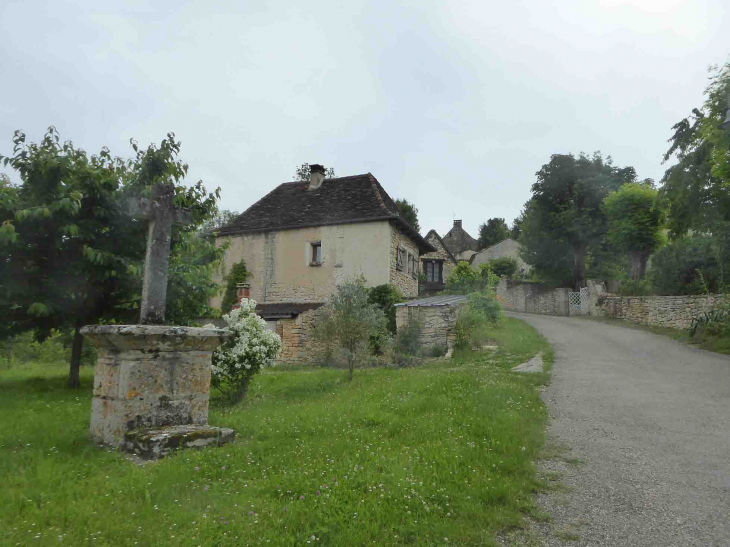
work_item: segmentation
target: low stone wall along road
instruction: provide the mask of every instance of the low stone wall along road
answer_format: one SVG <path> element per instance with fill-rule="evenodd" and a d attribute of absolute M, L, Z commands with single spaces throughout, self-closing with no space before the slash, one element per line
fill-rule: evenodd
<path fill-rule="evenodd" d="M 726 547 L 730 545 L 730 357 L 702 351 L 661 336 L 633 329 L 599 323 L 588 319 L 508 313 L 532 325 L 545 335 L 556 351 L 552 381 L 543 395 L 549 410 L 548 445 L 563 445 L 572 450 L 553 460 L 539 462 L 540 471 L 559 471 L 559 480 L 569 488 L 538 495 L 538 505 L 553 516 L 547 524 L 534 523 L 532 532 L 539 534 L 547 545 L 597 546 Z"/>

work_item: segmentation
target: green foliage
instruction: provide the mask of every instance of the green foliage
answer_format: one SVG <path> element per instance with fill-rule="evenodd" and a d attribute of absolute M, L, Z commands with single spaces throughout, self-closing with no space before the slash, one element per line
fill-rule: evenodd
<path fill-rule="evenodd" d="M 504 276 L 511 279 L 517 272 L 519 267 L 517 260 L 511 257 L 500 257 L 500 258 L 489 260 L 486 264 L 492 272 L 498 277 Z"/>
<path fill-rule="evenodd" d="M 604 207 L 609 223 L 608 238 L 616 247 L 632 255 L 632 267 L 631 278 L 635 280 L 643 278 L 646 262 L 649 256 L 661 243 L 661 232 L 663 215 L 658 198 L 658 193 L 651 184 L 646 183 L 628 183 L 623 185 L 616 191 L 610 193 L 604 200 Z"/>
<path fill-rule="evenodd" d="M 724 256 L 720 261 L 715 251 L 715 240 L 712 236 L 697 235 L 681 238 L 662 248 L 651 256 L 651 268 L 647 276 L 651 283 L 653 292 L 660 295 L 685 295 L 722 292 L 727 282 L 726 276 L 730 269 L 730 257 Z"/>
<path fill-rule="evenodd" d="M 395 203 L 399 210 L 399 211 L 404 218 L 416 231 L 420 232 L 421 228 L 418 219 L 418 210 L 414 204 L 409 202 L 405 199 L 396 199 Z"/>
<path fill-rule="evenodd" d="M 220 229 L 234 221 L 240 214 L 240 212 L 228 210 L 220 210 L 219 212 L 201 224 L 198 228 L 198 232 L 202 235 L 212 234 L 216 232 Z"/>
<path fill-rule="evenodd" d="M 308 163 L 303 163 L 302 165 L 297 167 L 295 172 L 294 179 L 296 181 L 309 181 L 311 173 L 310 164 Z M 325 168 L 325 179 L 331 179 L 336 177 L 334 169 L 330 167 L 331 168 Z"/>
<path fill-rule="evenodd" d="M 351 382 L 357 356 L 373 337 L 381 335 L 387 328 L 387 320 L 384 312 L 376 305 L 369 301 L 369 291 L 364 285 L 364 279 L 350 279 L 338 286 L 327 305 L 318 310 L 314 331 L 315 339 L 320 342 L 335 343 L 346 352 L 349 372 L 349 378 Z"/>
<path fill-rule="evenodd" d="M 5 178 L 0 186 L 0 245 L 4 259 L 0 264 L 0 311 L 4 317 L 0 338 L 32 330 L 41 341 L 55 330 L 75 332 L 79 348 L 82 340 L 77 331 L 82 325 L 107 321 L 132 322 L 137 320 L 147 233 L 146 223 L 135 220 L 129 213 L 130 202 L 149 195 L 151 187 L 158 182 L 173 183 L 175 190 L 174 204 L 191 212 L 192 224 L 172 231 L 174 271 L 169 283 L 182 283 L 179 289 L 170 291 L 170 316 L 182 321 L 202 308 L 201 302 L 212 290 L 205 273 L 209 271 L 201 261 L 204 256 L 216 261 L 216 253 L 187 235 L 215 212 L 218 192 L 208 194 L 200 181 L 189 188 L 181 184 L 189 167 L 177 159 L 181 144 L 170 134 L 158 145 L 142 150 L 132 141 L 136 157 L 130 160 L 114 158 L 106 147 L 91 157 L 68 141 L 62 144 L 58 133 L 52 126 L 40 143 L 27 144 L 25 134 L 16 131 L 12 156 L 0 156 L 0 160 L 17 171 L 22 183 L 13 187 Z M 72 359 L 69 385 L 78 386 L 78 360 Z"/>
<path fill-rule="evenodd" d="M 228 313 L 238 302 L 238 293 L 237 284 L 241 283 L 245 283 L 249 275 L 245 262 L 243 259 L 239 262 L 234 264 L 226 277 L 226 286 L 221 306 L 221 313 Z"/>
<path fill-rule="evenodd" d="M 574 288 L 586 286 L 586 256 L 592 246 L 600 245 L 608 229 L 606 216 L 602 207 L 605 197 L 624 183 L 637 181 L 634 167 L 619 168 L 613 165 L 610 157 L 605 160 L 597 151 L 591 158 L 581 153 L 577 158 L 572 155 L 553 155 L 549 163 L 544 165 L 537 174 L 537 181 L 532 187 L 533 197 L 526 205 L 520 240 L 523 260 L 534 267 L 537 274 L 554 281 L 563 282 L 569 281 Z"/>
<path fill-rule="evenodd" d="M 472 268 L 468 262 L 464 261 L 460 261 L 445 280 L 445 292 L 452 294 L 467 294 L 482 289 L 483 285 L 483 278 L 479 271 Z"/>
<path fill-rule="evenodd" d="M 383 284 L 370 289 L 368 300 L 371 304 L 377 305 L 384 313 L 387 319 L 387 326 L 388 330 L 391 334 L 395 335 L 397 331 L 396 324 L 396 315 L 395 304 L 402 302 L 404 300 L 400 291 L 394 286 L 390 284 Z"/>
<path fill-rule="evenodd" d="M 479 249 L 485 249 L 510 237 L 510 230 L 507 225 L 504 218 L 490 218 L 487 222 L 480 225 L 479 230 L 478 243 Z"/>
<path fill-rule="evenodd" d="M 487 344 L 489 337 L 489 322 L 485 315 L 469 306 L 465 306 L 459 312 L 455 328 L 455 341 L 454 346 L 456 350 L 478 349 Z"/>
<path fill-rule="evenodd" d="M 623 280 L 619 288 L 619 293 L 623 296 L 647 296 L 653 294 L 653 288 L 651 283 L 648 279 L 634 280 L 629 279 L 627 280 Z"/>
<path fill-rule="evenodd" d="M 674 134 L 670 140 L 671 145 L 664 157 L 665 162 L 675 156 L 677 163 L 666 171 L 662 181 L 661 195 L 667 207 L 668 228 L 673 239 L 684 235 L 691 229 L 703 232 L 716 232 L 718 222 L 730 222 L 730 132 L 719 127 L 725 119 L 727 108 L 727 98 L 730 94 L 730 62 L 723 66 L 711 68 L 710 83 L 705 91 L 706 99 L 701 109 L 693 109 L 692 114 L 673 126 Z"/>
<path fill-rule="evenodd" d="M 490 325 L 495 326 L 499 324 L 501 317 L 501 307 L 495 296 L 493 294 L 476 292 L 469 295 L 467 304 L 470 309 L 479 313 L 482 314 Z"/>
<path fill-rule="evenodd" d="M 520 215 L 520 216 L 514 219 L 512 226 L 510 229 L 510 233 L 509 237 L 517 241 L 522 233 L 522 224 L 524 220 L 524 210 Z"/>
<path fill-rule="evenodd" d="M 419 356 L 421 352 L 419 338 L 420 330 L 420 326 L 416 320 L 410 320 L 404 327 L 399 330 L 395 338 L 395 346 L 397 351 L 402 354 L 413 356 Z"/>

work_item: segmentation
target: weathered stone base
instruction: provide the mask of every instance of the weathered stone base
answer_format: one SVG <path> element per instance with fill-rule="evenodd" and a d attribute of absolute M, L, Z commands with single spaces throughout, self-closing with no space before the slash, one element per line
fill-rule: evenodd
<path fill-rule="evenodd" d="M 129 431 L 124 436 L 123 451 L 135 454 L 146 459 L 160 459 L 179 449 L 192 448 L 200 448 L 210 446 L 219 446 L 235 439 L 235 430 L 228 428 L 220 428 L 207 425 L 179 425 L 150 429 L 144 429 Z"/>

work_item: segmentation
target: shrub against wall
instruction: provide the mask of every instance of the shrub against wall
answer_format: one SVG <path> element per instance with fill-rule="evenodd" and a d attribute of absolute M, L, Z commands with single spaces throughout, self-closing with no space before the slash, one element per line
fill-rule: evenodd
<path fill-rule="evenodd" d="M 230 271 L 226 277 L 226 286 L 221 305 L 221 313 L 228 313 L 238 301 L 237 283 L 245 283 L 249 275 L 249 273 L 246 268 L 245 261 L 241 259 L 241 261 L 233 265 Z"/>
<path fill-rule="evenodd" d="M 234 334 L 214 352 L 211 370 L 211 384 L 228 397 L 231 402 L 239 402 L 245 397 L 250 382 L 254 375 L 260 371 L 262 367 L 272 365 L 281 347 L 281 338 L 269 329 L 265 320 L 255 314 L 256 300 L 242 299 L 240 307 L 223 316 L 228 328 Z"/>
<path fill-rule="evenodd" d="M 384 284 L 371 288 L 369 293 L 368 300 L 371 304 L 375 304 L 384 312 L 387 319 L 387 323 L 388 331 L 393 335 L 397 333 L 396 322 L 396 315 L 395 304 L 404 301 L 403 297 L 400 291 L 394 286 L 390 284 Z"/>
<path fill-rule="evenodd" d="M 506 256 L 495 259 L 489 260 L 487 264 L 493 273 L 498 277 L 504 276 L 511 279 L 517 272 L 519 267 L 517 260 L 515 258 Z"/>
<path fill-rule="evenodd" d="M 727 276 L 730 269 L 730 259 L 719 255 L 716 242 L 711 236 L 695 235 L 696 236 L 682 238 L 662 248 L 651 257 L 651 268 L 648 277 L 650 281 L 652 292 L 658 295 L 689 295 L 722 292 L 724 287 L 728 282 Z"/>

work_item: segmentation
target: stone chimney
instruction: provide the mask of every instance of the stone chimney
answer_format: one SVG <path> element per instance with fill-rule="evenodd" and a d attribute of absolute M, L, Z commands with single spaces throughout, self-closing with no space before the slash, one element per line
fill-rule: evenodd
<path fill-rule="evenodd" d="M 237 291 L 237 298 L 238 300 L 236 305 L 232 306 L 231 310 L 232 309 L 237 309 L 241 307 L 240 305 L 243 298 L 248 299 L 250 298 L 250 284 L 244 283 L 236 283 Z"/>
<path fill-rule="evenodd" d="M 325 169 L 323 165 L 317 164 L 310 164 L 310 179 L 309 190 L 313 190 L 319 188 L 325 178 Z"/>
<path fill-rule="evenodd" d="M 462 220 L 454 220 L 453 225 L 455 227 L 462 228 Z"/>

